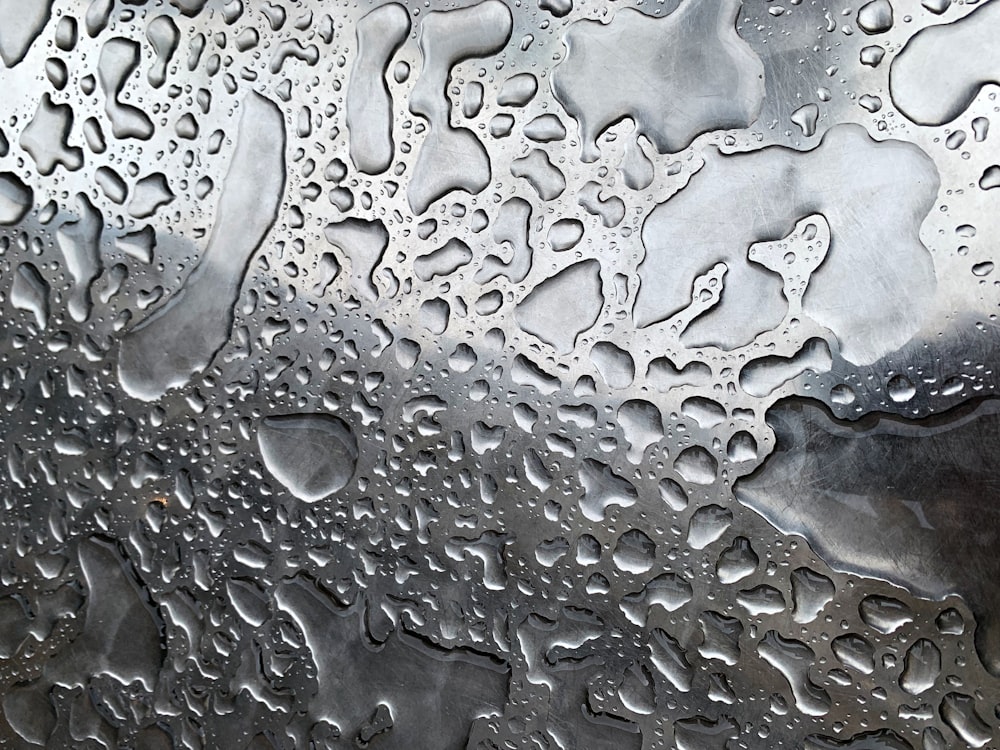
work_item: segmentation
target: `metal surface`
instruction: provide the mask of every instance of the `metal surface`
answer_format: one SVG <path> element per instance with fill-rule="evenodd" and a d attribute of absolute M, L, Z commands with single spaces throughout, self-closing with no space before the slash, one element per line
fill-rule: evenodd
<path fill-rule="evenodd" d="M 1000 703 L 1000 418 L 995 250 L 1000 231 L 996 88 L 1000 0 L 572 2 L 358 4 L 315 0 L 0 0 L 4 104 L 0 158 L 1 451 L 0 744 L 5 747 L 267 748 L 908 749 L 995 747 Z"/>

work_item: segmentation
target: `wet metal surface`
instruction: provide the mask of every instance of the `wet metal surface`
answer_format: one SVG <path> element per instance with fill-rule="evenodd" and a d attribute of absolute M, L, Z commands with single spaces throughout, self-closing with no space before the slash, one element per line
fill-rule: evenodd
<path fill-rule="evenodd" d="M 4 111 L 0 132 L 0 746 L 69 748 L 758 749 L 934 750 L 993 747 L 1000 722 L 1000 414 L 995 250 L 1000 234 L 1000 150 L 995 132 L 1000 0 L 773 0 L 352 3 L 299 0 L 0 0 Z"/>

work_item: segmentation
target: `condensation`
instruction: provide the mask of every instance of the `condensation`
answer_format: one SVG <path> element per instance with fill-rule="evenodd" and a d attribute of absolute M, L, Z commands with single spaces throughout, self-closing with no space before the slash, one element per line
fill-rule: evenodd
<path fill-rule="evenodd" d="M 1000 747 L 1000 336 L 995 258 L 1000 240 L 998 114 L 1000 0 L 503 0 L 351 3 L 338 0 L 0 0 L 0 503 L 0 746 L 12 748 L 530 750 L 937 750 Z"/>

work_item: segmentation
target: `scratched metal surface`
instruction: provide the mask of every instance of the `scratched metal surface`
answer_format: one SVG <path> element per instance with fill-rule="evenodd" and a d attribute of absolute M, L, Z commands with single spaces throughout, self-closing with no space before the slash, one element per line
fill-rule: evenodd
<path fill-rule="evenodd" d="M 613 748 L 699 750 L 766 748 L 930 750 L 995 746 L 1000 705 L 1000 402 L 997 395 L 1000 136 L 996 134 L 1000 0 L 680 0 L 545 0 L 397 3 L 302 0 L 0 0 L 3 115 L 0 125 L 0 746 L 15 748 Z"/>

